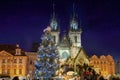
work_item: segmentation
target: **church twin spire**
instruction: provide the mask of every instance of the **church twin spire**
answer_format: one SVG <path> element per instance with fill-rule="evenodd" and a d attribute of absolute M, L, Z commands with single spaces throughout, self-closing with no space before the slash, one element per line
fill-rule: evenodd
<path fill-rule="evenodd" d="M 75 13 L 75 6 L 73 2 L 73 11 L 72 18 L 70 22 L 70 31 L 78 31 L 78 22 L 77 17 Z"/>
<path fill-rule="evenodd" d="M 50 25 L 52 29 L 52 31 L 57 31 L 58 29 L 58 23 L 56 19 L 55 10 L 55 4 L 53 2 L 53 11 L 52 18 L 50 24 Z"/>
<path fill-rule="evenodd" d="M 72 19 L 70 20 L 70 31 L 78 31 L 80 30 L 78 26 L 78 20 L 76 14 L 75 14 L 75 6 L 73 2 L 73 13 L 72 13 Z M 52 29 L 52 31 L 58 31 L 59 30 L 58 23 L 56 18 L 56 14 L 55 14 L 55 4 L 53 3 L 53 13 L 52 13 L 52 18 L 50 22 L 50 25 Z M 80 24 L 82 24 L 80 23 Z M 81 26 L 81 25 L 80 26 Z"/>

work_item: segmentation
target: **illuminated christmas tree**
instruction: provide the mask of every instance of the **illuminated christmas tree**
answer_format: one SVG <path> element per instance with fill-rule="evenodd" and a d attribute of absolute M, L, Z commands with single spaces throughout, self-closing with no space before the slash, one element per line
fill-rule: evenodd
<path fill-rule="evenodd" d="M 39 48 L 38 49 L 37 55 L 37 59 L 35 63 L 36 70 L 35 71 L 35 78 L 40 80 L 44 79 L 45 80 L 50 80 L 50 78 L 52 78 L 55 74 L 56 70 L 57 70 L 59 65 L 58 64 L 59 57 L 57 48 L 56 44 L 55 44 L 52 36 L 51 35 L 51 29 L 50 27 L 46 27 L 48 28 L 44 29 L 44 32 L 45 34 L 41 36 L 41 39 L 42 41 Z"/>

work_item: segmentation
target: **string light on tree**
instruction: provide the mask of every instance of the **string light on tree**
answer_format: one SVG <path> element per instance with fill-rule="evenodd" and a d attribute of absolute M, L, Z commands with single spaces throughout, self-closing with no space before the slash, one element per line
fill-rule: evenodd
<path fill-rule="evenodd" d="M 42 44 L 41 42 L 39 49 L 38 47 L 37 57 L 37 61 L 36 59 L 35 65 L 36 69 L 34 75 L 35 73 L 35 78 L 40 80 L 41 79 L 48 80 L 55 75 L 56 69 L 57 71 L 59 64 L 58 66 L 59 56 L 57 48 L 57 45 L 54 44 L 53 37 L 51 35 L 51 27 L 48 26 L 47 28 L 42 31 L 45 33 L 45 34 L 41 36 Z"/>

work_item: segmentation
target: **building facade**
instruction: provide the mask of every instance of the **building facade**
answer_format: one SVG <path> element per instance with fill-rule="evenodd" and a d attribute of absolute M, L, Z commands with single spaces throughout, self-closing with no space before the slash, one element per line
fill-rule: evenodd
<path fill-rule="evenodd" d="M 116 63 L 116 68 L 115 66 L 116 74 L 120 74 L 120 61 L 119 59 Z"/>
<path fill-rule="evenodd" d="M 6 75 L 12 77 L 16 76 L 25 77 L 27 73 L 27 56 L 26 56 L 24 51 L 22 51 L 19 47 L 19 45 L 14 46 L 16 45 L 0 45 L 0 75 L 3 76 L 1 75 Z"/>
<path fill-rule="evenodd" d="M 115 74 L 115 63 L 113 57 L 111 55 L 107 55 L 107 56 L 102 55 L 99 57 L 95 55 L 93 55 L 90 59 L 90 67 L 91 65 L 93 69 L 98 73 L 105 76 Z"/>
<path fill-rule="evenodd" d="M 37 53 L 35 52 L 25 52 L 26 56 L 28 57 L 27 62 L 27 77 L 31 79 L 35 78 L 34 77 L 35 65 L 36 64 L 34 64 L 37 58 Z"/>

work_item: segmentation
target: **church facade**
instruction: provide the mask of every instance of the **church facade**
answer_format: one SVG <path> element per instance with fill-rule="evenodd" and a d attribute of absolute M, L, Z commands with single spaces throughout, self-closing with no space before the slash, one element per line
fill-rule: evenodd
<path fill-rule="evenodd" d="M 51 18 L 50 24 L 51 30 L 52 28 L 51 34 L 53 37 L 56 45 L 58 45 L 58 49 L 60 58 L 60 65 L 66 64 L 68 62 L 66 61 L 70 61 L 72 59 L 73 60 L 74 58 L 74 61 L 79 62 L 78 59 L 79 61 L 78 57 L 83 59 L 83 62 L 79 64 L 83 65 L 85 62 L 85 64 L 89 64 L 88 56 L 86 54 L 81 44 L 81 36 L 82 32 L 81 25 L 78 24 L 78 19 L 77 19 L 74 11 L 73 10 L 73 15 L 71 21 L 70 19 L 69 31 L 68 29 L 68 34 L 63 34 L 61 39 L 60 38 L 60 34 L 62 34 L 60 31 L 60 28 L 58 24 L 59 24 L 57 21 L 54 10 L 53 12 L 52 19 Z M 71 59 L 70 60 L 69 60 L 67 59 Z"/>

